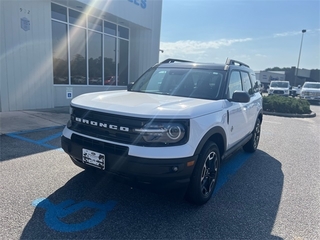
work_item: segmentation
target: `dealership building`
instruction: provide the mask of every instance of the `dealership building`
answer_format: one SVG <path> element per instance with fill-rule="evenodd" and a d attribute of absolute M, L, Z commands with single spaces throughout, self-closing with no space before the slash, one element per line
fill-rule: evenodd
<path fill-rule="evenodd" d="M 72 98 L 84 93 L 109 90 L 126 89 L 128 82 L 134 81 L 142 73 L 157 62 L 159 58 L 160 32 L 161 22 L 162 0 L 42 0 L 24 1 L 0 0 L 0 46 L 1 52 L 0 65 L 0 112 L 50 108 L 69 105 Z"/>

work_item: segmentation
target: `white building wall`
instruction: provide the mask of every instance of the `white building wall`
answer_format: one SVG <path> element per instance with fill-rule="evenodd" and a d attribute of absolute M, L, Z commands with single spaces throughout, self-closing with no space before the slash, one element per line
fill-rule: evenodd
<path fill-rule="evenodd" d="M 24 1 L 19 1 L 1 0 L 1 96 L 1 111 L 9 111 L 27 109 L 32 109 L 49 108 L 53 107 L 52 69 L 51 44 L 51 21 L 50 17 L 51 13 L 50 0 Z M 21 18 L 25 18 L 30 21 L 30 29 L 26 30 L 22 29 L 21 24 Z"/>
<path fill-rule="evenodd" d="M 158 62 L 159 54 L 161 19 L 162 0 L 125 0 L 121 1 L 117 0 L 96 1 L 82 0 L 35 0 L 31 1 L 23 0 L 0 0 L 0 43 L 1 56 L 0 102 L 0 111 L 8 111 L 47 108 L 58 106 L 66 106 L 71 102 L 66 97 L 66 92 L 71 89 L 74 97 L 83 93 L 107 90 L 123 89 L 126 87 L 104 86 L 59 86 L 53 84 L 51 20 L 51 2 L 56 2 L 64 6 L 76 9 L 79 4 L 90 11 L 90 15 L 96 16 L 126 27 L 130 28 L 129 63 L 129 80 L 134 81 L 151 66 Z M 21 18 L 27 18 L 30 22 L 30 30 L 25 31 L 21 27 Z M 88 7 L 83 3 L 92 4 L 96 5 Z"/>
<path fill-rule="evenodd" d="M 306 78 L 310 78 L 311 71 L 306 69 L 297 69 L 297 76 L 300 77 Z"/>
<path fill-rule="evenodd" d="M 282 81 L 286 80 L 285 77 L 285 72 L 282 73 L 269 71 L 261 71 L 259 75 L 259 80 L 263 83 L 270 83 L 272 81 Z"/>

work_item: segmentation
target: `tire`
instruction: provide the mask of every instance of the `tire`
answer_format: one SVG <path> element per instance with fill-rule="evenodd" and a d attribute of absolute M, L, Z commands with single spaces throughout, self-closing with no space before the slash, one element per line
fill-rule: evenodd
<path fill-rule="evenodd" d="M 190 202 L 199 205 L 205 204 L 211 197 L 213 193 L 218 177 L 218 174 L 220 166 L 220 155 L 218 146 L 213 142 L 208 142 L 202 150 L 200 154 L 191 178 L 188 189 L 186 193 L 186 199 Z"/>
<path fill-rule="evenodd" d="M 256 122 L 254 130 L 253 130 L 251 139 L 243 146 L 243 150 L 246 152 L 250 152 L 251 153 L 255 152 L 258 146 L 260 138 L 261 128 L 261 122 L 259 118 L 258 118 Z"/>

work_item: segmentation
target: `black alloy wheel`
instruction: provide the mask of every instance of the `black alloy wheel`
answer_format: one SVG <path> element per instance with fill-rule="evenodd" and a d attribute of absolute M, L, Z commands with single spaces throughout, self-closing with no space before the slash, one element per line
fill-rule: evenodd
<path fill-rule="evenodd" d="M 214 142 L 208 142 L 203 149 L 199 157 L 192 176 L 190 182 L 186 195 L 187 200 L 198 205 L 204 204 L 210 199 L 212 195 L 218 178 L 218 174 L 220 165 L 220 155 L 218 147 Z"/>
<path fill-rule="evenodd" d="M 259 118 L 258 118 L 256 122 L 254 130 L 253 130 L 251 139 L 243 146 L 244 151 L 249 152 L 255 152 L 258 146 L 260 138 L 261 130 L 261 122 Z"/>

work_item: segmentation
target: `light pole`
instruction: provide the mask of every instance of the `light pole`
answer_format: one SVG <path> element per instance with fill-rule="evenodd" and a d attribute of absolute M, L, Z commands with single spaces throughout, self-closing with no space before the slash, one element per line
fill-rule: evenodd
<path fill-rule="evenodd" d="M 302 35 L 299 54 L 298 60 L 297 67 L 295 71 L 295 73 L 294 86 L 296 86 L 297 77 L 299 66 L 301 53 L 302 47 L 304 33 L 307 31 L 304 29 L 302 31 Z"/>

